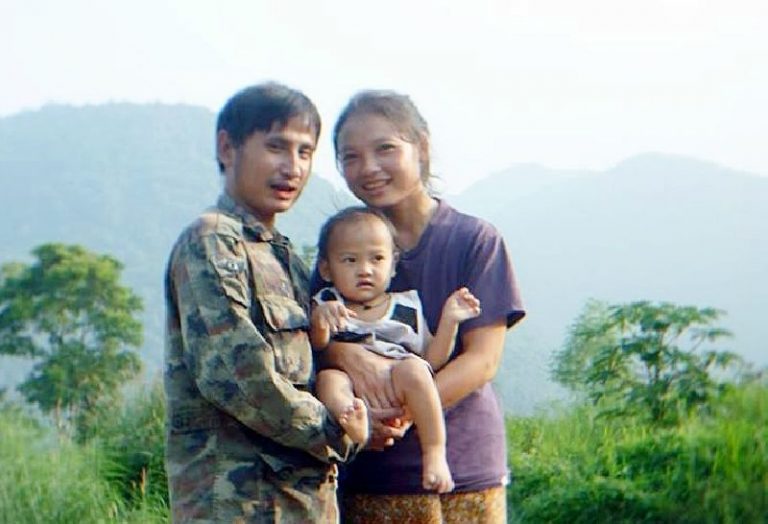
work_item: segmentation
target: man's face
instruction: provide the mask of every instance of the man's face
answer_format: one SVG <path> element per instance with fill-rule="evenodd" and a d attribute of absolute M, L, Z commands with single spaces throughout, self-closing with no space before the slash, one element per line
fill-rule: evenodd
<path fill-rule="evenodd" d="M 256 131 L 239 146 L 233 145 L 226 131 L 220 131 L 217 138 L 218 158 L 224 166 L 225 184 L 226 191 L 234 200 L 247 209 L 268 227 L 274 227 L 275 214 L 287 211 L 301 194 L 310 174 L 313 154 L 316 146 L 316 136 L 303 117 L 293 117 L 283 126 L 275 125 L 269 132 Z"/>

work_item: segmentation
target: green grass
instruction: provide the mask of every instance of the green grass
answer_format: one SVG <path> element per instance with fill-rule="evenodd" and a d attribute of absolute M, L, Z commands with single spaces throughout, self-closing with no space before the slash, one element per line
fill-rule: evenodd
<path fill-rule="evenodd" d="M 655 428 L 628 418 L 610 421 L 596 417 L 590 407 L 579 407 L 556 415 L 508 419 L 509 462 L 513 472 L 513 482 L 508 491 L 511 520 L 521 522 L 660 522 L 691 522 L 760 523 L 768 520 L 768 388 L 758 384 L 734 390 L 713 405 L 709 413 L 692 416 L 673 428 Z"/>
<path fill-rule="evenodd" d="M 168 522 L 168 513 L 163 503 L 138 496 L 128 496 L 110 480 L 110 472 L 118 467 L 97 443 L 78 444 L 67 438 L 59 438 L 52 429 L 42 426 L 16 408 L 0 407 L 0 463 L 2 467 L 0 474 L 0 524 L 91 523 L 129 523 L 144 524 Z"/>
<path fill-rule="evenodd" d="M 584 523 L 768 523 L 768 387 L 754 385 L 735 389 L 711 406 L 707 413 L 689 417 L 676 427 L 656 428 L 632 418 L 609 420 L 598 417 L 589 406 L 571 408 L 552 415 L 508 419 L 509 456 L 514 479 L 508 491 L 511 522 Z M 60 436 L 17 408 L 0 407 L 0 524 L 53 523 L 168 523 L 166 482 L 162 466 L 163 446 L 163 424 L 162 393 L 157 387 L 146 394 L 133 397 L 131 401 L 106 413 L 88 442 L 81 444 Z"/>

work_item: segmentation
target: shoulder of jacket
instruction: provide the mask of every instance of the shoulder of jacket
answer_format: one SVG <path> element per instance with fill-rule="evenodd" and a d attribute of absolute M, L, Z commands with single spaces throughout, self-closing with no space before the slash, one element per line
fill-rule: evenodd
<path fill-rule="evenodd" d="M 204 211 L 193 224 L 192 227 L 199 236 L 208 235 L 212 234 L 217 235 L 243 237 L 243 224 L 241 220 L 236 217 L 227 214 L 215 209 Z"/>

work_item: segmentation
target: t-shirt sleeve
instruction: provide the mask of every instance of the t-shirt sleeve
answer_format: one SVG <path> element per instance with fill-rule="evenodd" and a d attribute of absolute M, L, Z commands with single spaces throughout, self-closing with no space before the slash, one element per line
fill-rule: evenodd
<path fill-rule="evenodd" d="M 495 228 L 489 224 L 483 224 L 473 239 L 466 254 L 467 258 L 464 262 L 466 287 L 480 300 L 482 311 L 480 316 L 463 322 L 460 328 L 462 332 L 475 328 L 489 325 L 504 317 L 508 329 L 525 316 L 525 312 L 508 250 L 503 238 Z"/>

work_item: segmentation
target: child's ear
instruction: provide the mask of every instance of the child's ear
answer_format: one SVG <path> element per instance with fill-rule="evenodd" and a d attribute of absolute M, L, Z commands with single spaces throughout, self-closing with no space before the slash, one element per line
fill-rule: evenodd
<path fill-rule="evenodd" d="M 321 277 L 327 282 L 331 282 L 330 268 L 329 267 L 328 261 L 324 259 L 320 259 L 318 262 L 318 271 Z"/>

